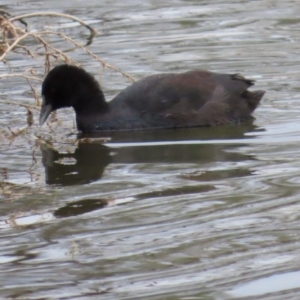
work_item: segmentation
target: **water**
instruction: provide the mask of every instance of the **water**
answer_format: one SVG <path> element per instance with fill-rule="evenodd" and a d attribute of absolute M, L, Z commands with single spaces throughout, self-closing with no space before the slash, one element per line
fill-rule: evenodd
<path fill-rule="evenodd" d="M 17 130 L 26 126 L 26 112 L 23 108 L 1 104 L 0 161 L 1 189 L 0 216 L 0 297 L 4 299 L 205 299 L 299 299 L 299 246 L 300 212 L 299 197 L 300 167 L 299 110 L 299 61 L 300 55 L 298 1 L 255 1 L 142 1 L 72 1 L 72 8 L 68 2 L 54 0 L 45 2 L 23 0 L 16 6 L 7 0 L 3 0 L 0 7 L 16 15 L 41 10 L 52 10 L 72 14 L 83 19 L 96 28 L 99 34 L 88 48 L 104 59 L 138 79 L 159 72 L 179 72 L 197 67 L 227 73 L 241 73 L 257 81 L 257 88 L 268 90 L 262 104 L 255 113 L 256 121 L 252 124 L 172 131 L 114 135 L 109 143 L 81 144 L 77 146 L 64 143 L 64 138 L 50 147 L 34 140 L 32 135 L 41 133 L 36 123 L 26 134 L 9 140 L 6 127 Z M 1 100 L 33 104 L 27 83 L 23 79 L 0 80 Z M 89 33 L 72 21 L 44 18 L 30 20 L 32 28 L 39 27 L 41 22 L 63 29 L 66 33 L 84 42 Z M 104 70 L 102 81 L 107 99 L 111 98 L 129 84 L 128 80 L 110 70 Z M 73 111 L 67 110 L 58 112 L 58 118 L 63 121 L 54 129 L 59 136 L 74 129 Z M 33 60 L 21 55 L 12 55 L 10 62 L 15 71 L 31 66 L 42 67 L 42 60 Z M 70 54 L 93 74 L 98 75 L 99 65 L 79 50 Z M 0 65 L 1 73 L 8 71 L 7 66 Z M 61 46 L 61 40 L 56 38 L 56 45 Z M 49 132 L 49 128 L 45 127 L 43 133 Z"/>

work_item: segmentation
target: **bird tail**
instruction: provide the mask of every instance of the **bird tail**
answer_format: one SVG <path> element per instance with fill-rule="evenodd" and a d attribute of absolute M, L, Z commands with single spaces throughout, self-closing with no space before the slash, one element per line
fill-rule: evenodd
<path fill-rule="evenodd" d="M 257 107 L 260 103 L 260 102 L 266 91 L 263 90 L 251 91 L 246 90 L 242 95 L 245 98 L 249 108 L 252 113 Z"/>

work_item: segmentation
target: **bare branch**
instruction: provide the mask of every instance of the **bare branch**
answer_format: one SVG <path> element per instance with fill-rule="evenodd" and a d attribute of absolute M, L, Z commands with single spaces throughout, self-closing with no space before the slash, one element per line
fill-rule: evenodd
<path fill-rule="evenodd" d="M 74 65 L 79 66 L 79 63 L 72 59 L 68 52 L 79 49 L 91 57 L 103 67 L 118 72 L 131 81 L 135 81 L 131 76 L 105 61 L 100 57 L 91 51 L 83 44 L 79 42 L 62 32 L 53 30 L 42 30 L 29 32 L 23 28 L 15 25 L 14 21 L 19 21 L 27 25 L 22 19 L 33 17 L 40 17 L 45 16 L 66 18 L 77 22 L 90 30 L 91 34 L 90 42 L 96 34 L 96 30 L 77 17 L 65 14 L 53 12 L 38 12 L 12 17 L 8 13 L 0 11 L 0 36 L 2 40 L 0 38 L 0 62 L 7 64 L 10 67 L 8 55 L 12 52 L 25 55 L 31 59 L 44 58 L 45 75 L 49 72 L 53 61 L 58 61 Z M 44 74 L 38 73 L 32 68 L 19 73 L 0 74 L 0 79 L 13 78 L 22 78 L 26 79 L 30 88 L 33 93 L 33 97 L 36 105 L 30 105 L 9 101 L 0 100 L 0 103 L 22 107 L 26 108 L 27 112 L 27 124 L 30 126 L 33 122 L 33 117 L 32 110 L 40 110 L 40 104 L 38 94 L 31 83 L 33 81 L 40 83 Z M 53 37 L 57 41 L 57 37 L 66 44 L 70 49 L 60 49 L 54 46 L 57 44 L 52 43 Z M 53 121 L 57 123 L 57 118 Z M 51 117 L 56 116 L 54 113 Z M 51 132 L 53 133 L 52 129 L 50 128 Z M 34 43 L 31 41 L 37 41 Z M 49 127 L 51 125 L 47 123 Z"/>
<path fill-rule="evenodd" d="M 23 107 L 27 109 L 31 109 L 40 110 L 40 106 L 36 106 L 24 104 L 19 103 L 15 102 L 0 100 L 0 104 L 1 103 L 9 105 L 13 105 Z"/>
<path fill-rule="evenodd" d="M 25 14 L 23 15 L 14 17 L 9 19 L 10 22 L 26 18 L 34 17 L 47 16 L 59 17 L 66 18 L 76 21 L 83 26 L 90 30 L 92 38 L 93 37 L 97 35 L 97 31 L 92 27 L 85 23 L 84 21 L 77 17 L 66 14 L 54 12 L 38 12 L 36 13 Z"/>
<path fill-rule="evenodd" d="M 2 78 L 17 77 L 22 77 L 29 80 L 33 80 L 41 82 L 43 81 L 42 79 L 34 76 L 30 76 L 26 75 L 23 73 L 13 73 L 11 74 L 0 74 L 0 79 Z"/>

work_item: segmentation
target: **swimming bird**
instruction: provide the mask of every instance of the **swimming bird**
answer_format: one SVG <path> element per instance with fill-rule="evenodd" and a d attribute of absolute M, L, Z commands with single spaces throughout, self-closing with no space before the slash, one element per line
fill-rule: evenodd
<path fill-rule="evenodd" d="M 160 129 L 169 129 L 218 125 L 229 123 L 237 123 L 253 119 L 252 114 L 259 104 L 265 92 L 264 90 L 249 91 L 248 88 L 253 85 L 254 81 L 245 78 L 239 74 L 221 74 L 213 72 L 200 70 L 194 70 L 181 73 L 167 73 L 151 75 L 133 83 L 122 91 L 111 101 L 107 102 L 99 84 L 94 77 L 83 69 L 72 65 L 63 64 L 55 67 L 47 74 L 42 85 L 42 93 L 43 101 L 40 114 L 40 125 L 44 124 L 51 112 L 64 107 L 73 107 L 76 115 L 77 130 L 84 132 L 121 131 Z"/>

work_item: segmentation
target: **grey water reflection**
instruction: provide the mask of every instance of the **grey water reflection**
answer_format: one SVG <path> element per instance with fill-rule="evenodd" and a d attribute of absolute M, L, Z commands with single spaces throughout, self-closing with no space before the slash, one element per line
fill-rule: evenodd
<path fill-rule="evenodd" d="M 239 146 L 211 144 L 201 145 L 189 144 L 188 141 L 198 140 L 221 139 L 243 139 L 247 132 L 263 131 L 251 124 L 245 124 L 238 126 L 233 125 L 231 126 L 204 128 L 196 128 L 181 130 L 138 132 L 121 132 L 109 133 L 106 135 L 112 137 L 111 144 L 116 143 L 123 143 L 123 147 L 110 149 L 110 147 L 102 144 L 92 143 L 79 143 L 74 152 L 62 153 L 52 147 L 47 147 L 44 143 L 41 147 L 42 155 L 42 161 L 45 168 L 45 176 L 47 184 L 71 185 L 82 184 L 86 184 L 100 179 L 105 169 L 109 164 L 118 163 L 126 164 L 135 163 L 167 163 L 171 164 L 196 163 L 198 164 L 219 161 L 238 161 L 251 158 L 251 156 L 243 155 L 229 152 L 225 150 Z M 179 141 L 187 141 L 187 143 L 171 144 L 168 145 L 168 142 Z M 106 134 L 90 134 L 89 137 L 102 137 Z M 154 145 L 160 141 L 165 141 L 166 145 Z M 130 143 L 136 142 L 135 146 L 126 146 L 126 142 Z M 252 139 L 256 136 L 252 134 Z M 148 142 L 151 144 L 143 145 Z M 70 161 L 66 163 L 65 160 Z"/>
<path fill-rule="evenodd" d="M 79 143 L 74 152 L 62 153 L 52 147 L 48 147 L 43 143 L 41 147 L 43 165 L 45 169 L 45 179 L 47 184 L 52 185 L 67 186 L 87 184 L 101 179 L 106 167 L 110 164 L 146 164 L 146 165 L 163 163 L 168 165 L 193 164 L 199 167 L 215 163 L 230 162 L 238 162 L 255 160 L 254 156 L 236 153 L 232 150 L 242 145 L 242 141 L 247 132 L 259 132 L 263 131 L 250 124 L 207 128 L 198 128 L 172 131 L 132 132 L 110 133 L 111 139 L 110 144 L 124 142 L 121 148 L 112 148 L 108 145 L 97 143 Z M 136 200 L 159 197 L 187 195 L 197 193 L 204 193 L 215 189 L 214 185 L 208 183 L 217 180 L 251 175 L 252 171 L 244 167 L 219 171 L 202 171 L 200 174 L 196 172 L 180 175 L 182 179 L 207 183 L 202 185 L 190 186 L 179 186 L 175 188 L 166 188 L 162 190 L 140 193 L 132 195 Z M 106 199 L 85 199 L 71 202 L 55 211 L 55 217 L 67 217 L 89 212 L 106 207 L 110 202 Z M 211 139 L 236 139 L 240 140 L 241 144 L 189 144 L 188 141 L 203 139 L 207 141 Z M 155 145 L 160 141 L 181 141 L 177 144 Z M 125 141 L 130 142 L 128 147 Z M 93 133 L 94 137 L 99 136 Z M 256 137 L 253 133 L 252 138 Z M 137 143 L 132 144 L 133 140 Z"/>
<path fill-rule="evenodd" d="M 45 169 L 45 180 L 47 184 L 54 184 L 66 186 L 70 185 L 85 184 L 95 181 L 101 178 L 106 166 L 111 162 L 110 150 L 106 146 L 94 144 L 80 144 L 76 149 L 74 153 L 60 153 L 54 149 L 43 145 L 41 146 L 42 158 L 42 162 Z M 64 162 L 67 159 L 69 163 Z"/>

